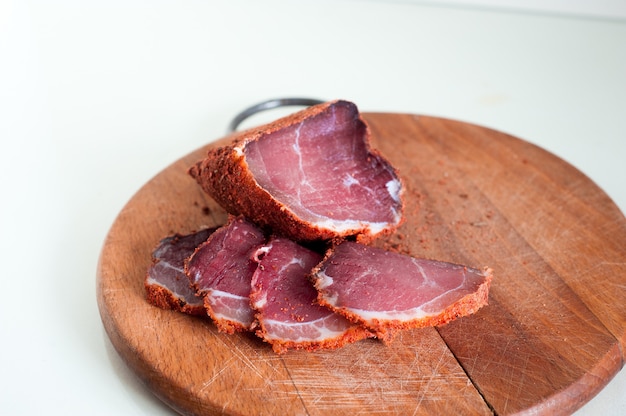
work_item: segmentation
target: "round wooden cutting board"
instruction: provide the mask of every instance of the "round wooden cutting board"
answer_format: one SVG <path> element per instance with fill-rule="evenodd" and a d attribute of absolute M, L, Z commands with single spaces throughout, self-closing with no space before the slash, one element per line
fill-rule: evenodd
<path fill-rule="evenodd" d="M 379 149 L 398 169 L 406 187 L 406 222 L 396 234 L 375 244 L 395 247 L 414 256 L 449 261 L 480 268 L 488 266 L 495 270 L 488 305 L 475 314 L 444 326 L 402 332 L 390 346 L 375 340 L 365 340 L 334 351 L 273 353 L 271 347 L 249 334 L 229 335 L 219 333 L 209 320 L 157 308 L 146 303 L 143 283 L 154 246 L 165 236 L 224 223 L 227 215 L 186 173 L 188 166 L 202 158 L 211 144 L 173 163 L 139 190 L 119 214 L 106 239 L 97 270 L 97 299 L 104 327 L 121 357 L 158 397 L 182 414 L 298 415 L 411 414 L 570 414 L 594 396 L 622 368 L 626 334 L 626 219 L 606 194 L 574 167 L 534 145 L 490 129 L 456 121 L 405 114 L 364 113 L 372 133 L 371 147 Z"/>

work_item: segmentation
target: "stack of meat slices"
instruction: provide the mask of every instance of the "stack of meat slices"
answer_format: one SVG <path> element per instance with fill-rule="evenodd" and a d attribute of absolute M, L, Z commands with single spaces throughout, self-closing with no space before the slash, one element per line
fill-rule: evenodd
<path fill-rule="evenodd" d="M 474 313 L 487 303 L 492 274 L 490 269 L 481 270 L 444 262 L 416 258 L 367 245 L 378 236 L 394 232 L 402 220 L 402 184 L 396 171 L 382 155 L 369 147 L 369 131 L 353 103 L 335 101 L 312 107 L 259 128 L 246 131 L 234 137 L 230 145 L 209 151 L 207 157 L 190 168 L 189 172 L 206 192 L 231 214 L 226 225 L 185 236 L 177 235 L 163 239 L 153 253 L 153 262 L 145 279 L 148 301 L 157 306 L 194 314 L 208 314 L 221 332 L 251 331 L 270 344 L 278 354 L 293 349 L 336 348 L 372 336 L 389 343 L 397 331 L 409 328 L 442 325 L 456 318 Z"/>

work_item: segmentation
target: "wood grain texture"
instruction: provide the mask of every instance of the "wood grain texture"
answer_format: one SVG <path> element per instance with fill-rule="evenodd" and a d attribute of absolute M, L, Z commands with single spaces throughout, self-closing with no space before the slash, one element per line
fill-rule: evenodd
<path fill-rule="evenodd" d="M 415 115 L 365 113 L 372 132 L 372 143 L 398 168 L 406 187 L 407 219 L 397 233 L 375 244 L 423 257 L 462 263 L 475 267 L 490 266 L 494 272 L 489 305 L 473 315 L 442 327 L 405 331 L 389 346 L 368 339 L 335 351 L 292 352 L 279 356 L 266 344 L 247 334 L 224 335 L 206 320 L 152 307 L 145 300 L 143 281 L 153 248 L 164 235 L 225 223 L 226 215 L 185 172 L 189 166 L 202 157 L 209 146 L 197 150 L 166 168 L 142 188 L 121 211 L 104 243 L 97 272 L 98 304 L 105 329 L 119 354 L 156 395 L 182 414 L 417 414 L 569 414 L 589 400 L 622 368 L 626 329 L 626 219 L 605 193 L 574 167 L 536 146 L 497 131 L 457 121 Z"/>

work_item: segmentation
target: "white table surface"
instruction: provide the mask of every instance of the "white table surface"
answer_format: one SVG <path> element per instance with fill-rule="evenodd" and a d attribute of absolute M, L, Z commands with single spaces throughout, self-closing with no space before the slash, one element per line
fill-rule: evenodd
<path fill-rule="evenodd" d="M 96 302 L 95 273 L 101 244 L 121 208 L 146 181 L 172 162 L 209 141 L 223 136 L 229 120 L 244 107 L 269 98 L 289 96 L 350 99 L 364 111 L 410 112 L 458 119 L 498 129 L 539 145 L 573 164 L 598 184 L 624 212 L 626 208 L 626 19 L 618 14 L 592 15 L 485 7 L 472 8 L 459 2 L 443 5 L 436 2 L 323 0 L 313 1 L 165 1 L 117 0 L 97 2 L 0 1 L 0 219 L 3 299 L 0 303 L 0 413 L 10 415 L 28 414 L 151 415 L 172 413 L 140 384 L 112 348 L 102 326 Z M 622 371 L 576 415 L 626 415 L 626 372 Z"/>

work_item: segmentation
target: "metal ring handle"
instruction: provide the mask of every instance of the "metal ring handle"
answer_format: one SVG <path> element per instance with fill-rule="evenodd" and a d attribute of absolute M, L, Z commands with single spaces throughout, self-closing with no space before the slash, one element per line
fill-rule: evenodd
<path fill-rule="evenodd" d="M 228 126 L 228 133 L 234 132 L 244 120 L 257 113 L 276 108 L 290 106 L 310 106 L 320 104 L 326 102 L 321 100 L 306 98 L 279 98 L 275 99 L 271 99 L 254 105 L 244 110 L 235 116 Z"/>

